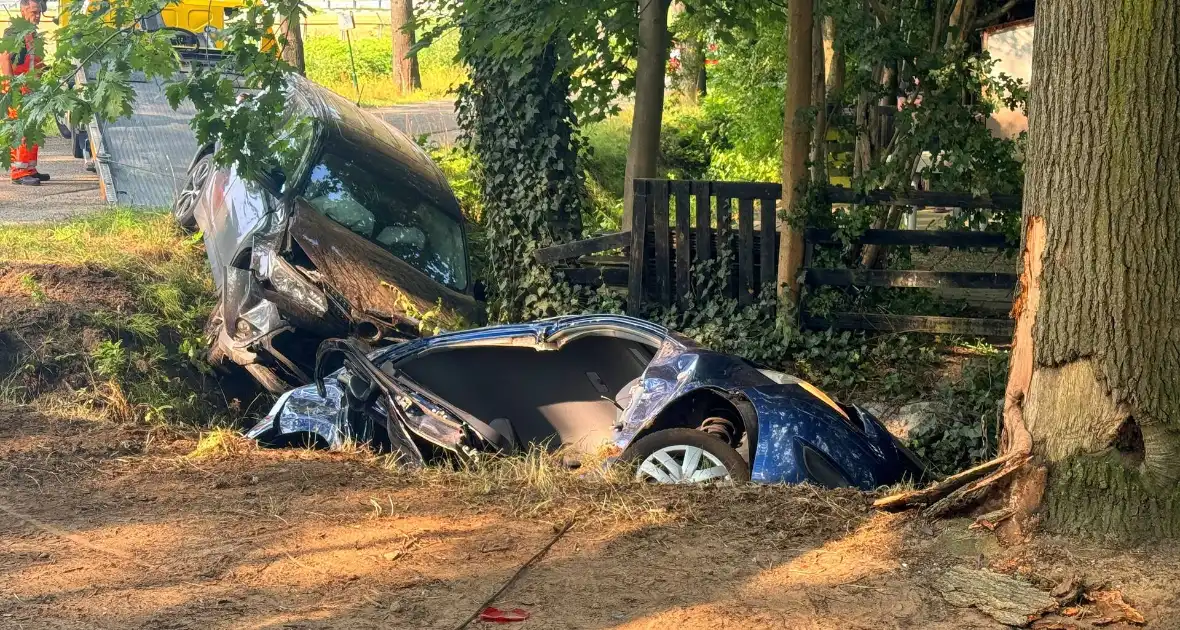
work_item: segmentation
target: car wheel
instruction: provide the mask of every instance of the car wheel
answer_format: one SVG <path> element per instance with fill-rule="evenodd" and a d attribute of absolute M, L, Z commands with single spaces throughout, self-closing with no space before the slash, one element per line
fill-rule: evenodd
<path fill-rule="evenodd" d="M 700 430 L 681 428 L 675 428 L 654 432 L 633 443 L 622 455 L 622 459 L 635 467 L 635 478 L 639 481 L 665 483 L 744 482 L 750 480 L 750 468 L 739 453 L 721 440 Z"/>
<path fill-rule="evenodd" d="M 186 183 L 174 202 L 173 209 L 174 218 L 181 227 L 187 230 L 195 230 L 197 225 L 194 213 L 200 193 L 213 168 L 213 155 L 207 155 L 200 158 L 190 169 Z"/>

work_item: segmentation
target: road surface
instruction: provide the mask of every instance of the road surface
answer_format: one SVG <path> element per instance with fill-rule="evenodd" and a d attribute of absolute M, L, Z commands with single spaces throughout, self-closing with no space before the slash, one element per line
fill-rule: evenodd
<path fill-rule="evenodd" d="M 0 173 L 0 224 L 59 220 L 72 216 L 102 209 L 106 207 L 99 190 L 97 175 L 85 171 L 83 161 L 73 158 L 70 141 L 57 136 L 46 138 L 45 146 L 41 147 L 39 157 L 39 170 L 52 176 L 52 180 L 37 187 L 16 186 L 10 183 L 7 172 Z"/>

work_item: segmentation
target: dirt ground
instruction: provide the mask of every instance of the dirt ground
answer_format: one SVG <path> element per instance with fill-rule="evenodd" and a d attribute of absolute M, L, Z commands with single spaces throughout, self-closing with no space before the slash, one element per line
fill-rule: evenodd
<path fill-rule="evenodd" d="M 1155 628 L 1176 628 L 1180 552 L 1169 547 L 1115 551 L 1046 536 L 1015 549 L 1000 549 L 989 533 L 968 532 L 966 520 L 927 522 L 912 516 L 873 513 L 859 492 L 823 492 L 810 488 L 614 488 L 593 485 L 583 494 L 545 496 L 536 486 L 515 490 L 452 473 L 392 471 L 370 454 L 240 449 L 217 457 L 189 458 L 196 441 L 167 430 L 47 415 L 26 407 L 0 407 L 0 628 L 454 628 L 551 539 L 559 525 L 576 516 L 575 526 L 495 603 L 500 608 L 525 608 L 532 618 L 509 628 L 1002 628 L 975 609 L 952 608 L 935 589 L 950 566 L 989 566 L 1054 583 L 1072 572 L 1119 589 Z"/>

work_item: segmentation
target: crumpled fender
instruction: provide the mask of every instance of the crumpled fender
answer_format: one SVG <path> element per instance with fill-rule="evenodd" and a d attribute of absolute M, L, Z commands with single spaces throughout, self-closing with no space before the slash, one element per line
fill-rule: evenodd
<path fill-rule="evenodd" d="M 751 473 L 752 481 L 767 483 L 801 483 L 810 479 L 803 461 L 803 447 L 807 446 L 819 452 L 842 471 L 848 482 L 864 491 L 898 481 L 902 473 L 894 440 L 875 419 L 865 422 L 866 412 L 854 407 L 857 413 L 848 420 L 797 386 L 774 384 L 749 388 L 742 390 L 757 411 L 759 432 Z"/>
<path fill-rule="evenodd" d="M 341 448 L 351 437 L 348 423 L 341 421 L 343 392 L 336 378 L 328 377 L 325 381 L 325 397 L 320 397 L 314 384 L 298 388 L 282 394 L 266 417 L 246 433 L 246 437 L 265 443 L 274 442 L 293 434 L 309 434 L 319 437 L 331 448 Z"/>

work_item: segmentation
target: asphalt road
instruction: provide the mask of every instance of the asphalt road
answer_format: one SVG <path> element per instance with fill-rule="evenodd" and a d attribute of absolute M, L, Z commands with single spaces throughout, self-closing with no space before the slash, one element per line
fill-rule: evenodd
<path fill-rule="evenodd" d="M 69 141 L 56 136 L 48 138 L 39 155 L 40 170 L 51 175 L 53 180 L 35 188 L 11 185 L 7 179 L 7 173 L 0 174 L 0 224 L 22 223 L 59 220 L 85 213 L 100 210 L 106 207 L 100 192 L 97 175 L 84 171 L 83 161 L 73 158 Z M 432 101 L 421 103 L 370 110 L 412 137 L 425 134 L 433 141 L 441 145 L 453 144 L 459 132 L 452 101 Z"/>
<path fill-rule="evenodd" d="M 41 147 L 39 157 L 39 170 L 50 175 L 52 179 L 38 187 L 19 186 L 11 184 L 7 172 L 0 173 L 0 224 L 60 220 L 72 216 L 101 209 L 105 207 L 99 188 L 98 177 L 94 174 L 85 171 L 83 161 L 72 156 L 70 141 L 56 136 L 47 138 L 45 146 Z"/>

